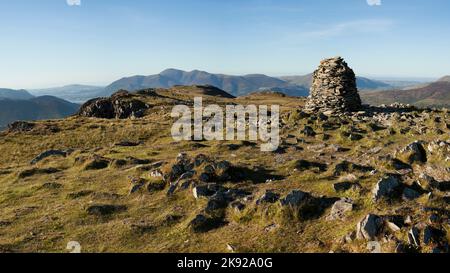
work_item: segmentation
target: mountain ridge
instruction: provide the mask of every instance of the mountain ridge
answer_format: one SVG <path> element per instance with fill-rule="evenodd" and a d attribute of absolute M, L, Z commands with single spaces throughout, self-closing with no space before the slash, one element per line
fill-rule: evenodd
<path fill-rule="evenodd" d="M 41 96 L 26 100 L 14 100 L 8 99 L 0 100 L 0 129 L 5 128 L 9 123 L 20 120 L 30 121 L 31 120 L 38 120 L 62 118 L 73 114 L 79 109 L 79 105 L 61 99 L 53 96 Z"/>
<path fill-rule="evenodd" d="M 22 89 L 18 90 L 5 88 L 0 88 L 0 100 L 6 99 L 21 100 L 27 100 L 32 98 L 35 97 L 26 90 Z"/>
<path fill-rule="evenodd" d="M 379 92 L 363 93 L 362 96 L 364 102 L 372 105 L 389 104 L 396 102 L 410 104 L 421 107 L 427 106 L 446 107 L 450 106 L 450 82 L 442 81 L 436 81 L 438 82 L 431 83 L 427 85 L 405 90 L 394 90 Z"/>

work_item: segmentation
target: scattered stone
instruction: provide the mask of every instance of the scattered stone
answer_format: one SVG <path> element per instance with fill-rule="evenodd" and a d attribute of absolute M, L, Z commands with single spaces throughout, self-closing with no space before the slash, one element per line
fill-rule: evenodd
<path fill-rule="evenodd" d="M 43 189 L 47 189 L 54 190 L 62 188 L 63 186 L 62 184 L 51 182 L 46 182 L 48 183 L 44 183 L 41 187 Z"/>
<path fill-rule="evenodd" d="M 305 128 L 300 132 L 304 135 L 308 137 L 312 137 L 316 136 L 316 133 L 313 128 L 309 126 L 305 126 Z"/>
<path fill-rule="evenodd" d="M 422 145 L 422 143 L 418 141 L 417 141 L 410 144 L 404 148 L 399 152 L 399 156 L 405 158 L 405 159 L 409 164 L 418 163 L 416 162 L 422 163 L 426 163 L 427 161 L 427 156 L 426 151 Z"/>
<path fill-rule="evenodd" d="M 138 146 L 142 143 L 138 142 L 122 141 L 123 142 L 119 142 L 114 144 L 115 146 L 126 147 L 133 147 Z"/>
<path fill-rule="evenodd" d="M 53 174 L 58 172 L 61 170 L 54 168 L 33 168 L 31 169 L 24 170 L 20 172 L 19 171 L 18 177 L 19 179 L 23 179 L 29 177 L 40 174 Z"/>
<path fill-rule="evenodd" d="M 432 214 L 431 214 L 429 219 L 431 224 L 438 224 L 440 222 L 440 218 L 439 215 L 438 215 L 434 213 Z"/>
<path fill-rule="evenodd" d="M 364 166 L 346 161 L 344 161 L 342 162 L 337 164 L 335 167 L 333 174 L 334 176 L 338 176 L 345 172 L 352 172 L 356 171 L 365 172 L 370 172 L 374 170 L 375 169 L 369 166 Z"/>
<path fill-rule="evenodd" d="M 85 197 L 90 195 L 94 193 L 93 191 L 89 190 L 81 190 L 83 191 L 74 192 L 67 195 L 67 198 L 70 199 L 77 199 Z"/>
<path fill-rule="evenodd" d="M 147 181 L 145 179 L 139 178 L 132 178 L 131 181 L 131 188 L 129 194 L 132 194 L 138 191 L 143 188 Z"/>
<path fill-rule="evenodd" d="M 415 246 L 416 247 L 420 247 L 420 238 L 419 240 L 420 233 L 419 229 L 415 227 L 414 227 L 409 231 L 408 236 L 408 240 L 410 244 Z"/>
<path fill-rule="evenodd" d="M 13 133 L 11 132 L 19 133 L 23 133 L 28 132 L 34 129 L 36 125 L 35 123 L 24 121 L 17 121 L 10 124 L 8 124 L 8 132 Z"/>
<path fill-rule="evenodd" d="M 150 173 L 151 178 L 152 177 L 155 178 L 163 177 L 163 173 L 158 169 L 154 170 Z"/>
<path fill-rule="evenodd" d="M 421 196 L 420 193 L 410 188 L 408 188 L 406 187 L 403 191 L 402 196 L 403 200 L 408 201 L 416 199 L 420 197 Z"/>
<path fill-rule="evenodd" d="M 385 197 L 396 197 L 394 196 L 398 194 L 398 191 L 401 186 L 401 184 L 398 178 L 392 175 L 390 175 L 386 177 L 381 179 L 376 185 L 374 189 L 372 190 L 373 198 L 375 201 L 379 201 L 381 199 Z"/>
<path fill-rule="evenodd" d="M 104 216 L 109 215 L 127 210 L 127 208 L 126 206 L 118 205 L 93 205 L 87 208 L 87 210 L 88 214 L 98 216 Z"/>
<path fill-rule="evenodd" d="M 245 209 L 245 205 L 242 203 L 238 201 L 237 201 L 230 203 L 231 209 L 232 207 L 235 211 L 236 212 L 241 212 Z"/>
<path fill-rule="evenodd" d="M 315 170 L 319 172 L 323 172 L 327 170 L 328 166 L 327 165 L 322 163 L 312 162 L 305 160 L 297 160 L 295 163 L 295 169 L 299 171 L 311 170 L 311 169 Z"/>
<path fill-rule="evenodd" d="M 310 194 L 302 191 L 300 190 L 293 190 L 284 198 L 280 200 L 280 202 L 282 206 L 286 206 L 295 207 L 300 205 L 306 200 L 310 197 Z"/>
<path fill-rule="evenodd" d="M 361 187 L 358 183 L 350 182 L 339 182 L 341 183 L 337 183 L 333 184 L 333 187 L 336 192 L 342 192 L 350 190 L 350 189 L 357 190 L 361 189 Z"/>
<path fill-rule="evenodd" d="M 272 192 L 274 191 L 267 190 L 256 202 L 257 206 L 258 205 L 266 203 L 274 203 L 279 200 L 279 194 Z"/>
<path fill-rule="evenodd" d="M 207 185 L 197 186 L 193 188 L 193 196 L 197 199 L 204 197 L 209 197 L 213 195 L 219 190 L 216 185 L 211 184 Z"/>
<path fill-rule="evenodd" d="M 432 177 L 426 174 L 422 173 L 419 177 L 420 180 L 418 182 L 419 185 L 423 188 L 428 191 L 432 191 L 438 189 L 439 189 L 439 182 L 437 181 Z"/>
<path fill-rule="evenodd" d="M 162 181 L 154 182 L 150 182 L 147 186 L 147 191 L 151 193 L 161 191 L 165 189 L 167 183 L 166 182 L 161 180 Z"/>
<path fill-rule="evenodd" d="M 382 228 L 383 221 L 381 220 L 383 219 L 378 216 L 373 214 L 368 214 L 362 221 L 357 224 L 357 232 L 356 230 L 357 238 L 360 239 L 371 240 L 375 240 L 376 236 L 378 236 Z"/>
<path fill-rule="evenodd" d="M 437 244 L 441 243 L 441 242 L 445 236 L 445 232 L 442 231 L 431 226 L 426 226 L 424 230 L 423 241 L 424 244 L 427 245 L 433 244 Z"/>
<path fill-rule="evenodd" d="M 73 150 L 49 150 L 40 154 L 29 163 L 33 165 L 44 159 L 53 156 L 60 156 L 65 157 L 69 155 L 69 154 L 73 152 Z"/>
<path fill-rule="evenodd" d="M 412 170 L 412 169 L 411 165 L 407 164 L 396 158 L 391 158 L 389 164 L 391 165 L 394 170 L 401 171 L 408 171 L 408 172 Z"/>
<path fill-rule="evenodd" d="M 193 232 L 198 233 L 202 232 L 206 232 L 219 226 L 223 224 L 223 222 L 219 219 L 214 218 L 210 218 L 202 214 L 198 214 L 190 223 L 189 225 Z"/>
<path fill-rule="evenodd" d="M 331 209 L 330 215 L 327 218 L 328 221 L 341 220 L 345 219 L 345 214 L 353 210 L 354 206 L 353 200 L 346 198 L 344 198 L 334 203 Z"/>
<path fill-rule="evenodd" d="M 228 203 L 227 197 L 224 193 L 218 192 L 209 198 L 205 211 L 208 213 L 211 213 L 217 210 L 223 209 L 227 207 Z"/>
<path fill-rule="evenodd" d="M 386 225 L 392 232 L 396 232 L 401 230 L 401 229 L 396 223 L 389 221 L 388 222 L 387 220 Z"/>
<path fill-rule="evenodd" d="M 234 253 L 235 251 L 235 247 L 229 244 L 227 244 L 227 250 L 230 252 Z"/>

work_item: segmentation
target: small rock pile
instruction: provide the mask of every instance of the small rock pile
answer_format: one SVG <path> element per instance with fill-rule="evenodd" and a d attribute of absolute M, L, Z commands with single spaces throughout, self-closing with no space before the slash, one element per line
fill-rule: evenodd
<path fill-rule="evenodd" d="M 318 68 L 313 75 L 313 82 L 311 88 L 311 92 L 304 110 L 310 112 L 314 112 L 318 111 L 323 112 L 352 112 L 360 110 L 362 107 L 361 99 L 358 93 L 356 82 L 356 77 L 353 71 L 341 57 L 337 57 L 323 60 Z"/>

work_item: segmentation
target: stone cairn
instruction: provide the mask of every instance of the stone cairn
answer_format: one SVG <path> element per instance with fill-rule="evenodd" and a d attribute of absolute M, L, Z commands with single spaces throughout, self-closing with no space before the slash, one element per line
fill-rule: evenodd
<path fill-rule="evenodd" d="M 311 88 L 311 92 L 305 107 L 305 111 L 310 112 L 352 112 L 360 110 L 362 107 L 361 99 L 357 89 L 355 73 L 353 71 L 341 57 L 322 60 L 319 67 L 313 74 L 313 82 Z"/>

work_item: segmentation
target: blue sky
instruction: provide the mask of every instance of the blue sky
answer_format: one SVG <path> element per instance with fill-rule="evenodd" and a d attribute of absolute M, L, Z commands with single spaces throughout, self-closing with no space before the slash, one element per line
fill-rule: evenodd
<path fill-rule="evenodd" d="M 0 0 L 0 87 L 19 88 L 40 88 L 74 83 L 93 84 L 107 84 L 123 76 L 155 74 L 166 68 L 177 68 L 187 70 L 199 69 L 215 73 L 237 74 L 262 73 L 275 76 L 284 75 L 306 74 L 314 70 L 322 58 L 340 55 L 346 58 L 357 74 L 366 76 L 417 77 L 439 77 L 450 73 L 450 0 L 381 0 L 381 5 L 369 5 L 367 0 L 121 0 L 81 0 L 80 5 L 68 5 L 67 0 Z"/>

